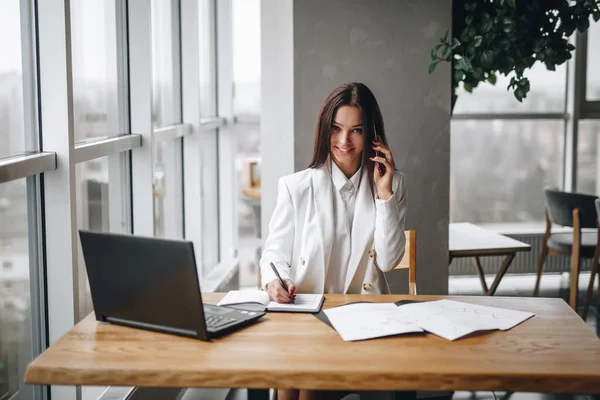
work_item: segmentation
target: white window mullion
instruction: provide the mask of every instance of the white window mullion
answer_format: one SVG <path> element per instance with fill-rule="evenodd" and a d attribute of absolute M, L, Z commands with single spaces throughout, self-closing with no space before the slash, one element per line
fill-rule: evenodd
<path fill-rule="evenodd" d="M 218 140 L 219 224 L 220 231 L 219 256 L 219 263 L 237 256 L 237 220 L 236 203 L 238 195 L 236 190 L 237 182 L 235 163 L 236 140 L 231 124 L 233 120 L 233 56 L 232 29 L 232 0 L 218 0 L 216 4 L 217 25 L 216 29 L 217 41 L 217 64 L 218 116 L 226 119 L 227 123 L 225 127 L 219 130 Z"/>
<path fill-rule="evenodd" d="M 202 188 L 201 186 L 202 220 L 204 223 L 202 227 L 203 253 L 204 277 L 210 272 L 209 268 L 215 267 L 219 262 L 219 240 L 221 229 L 219 211 L 223 209 L 219 202 L 220 190 L 219 177 L 221 173 L 216 166 L 218 165 L 218 155 L 216 151 L 218 147 L 218 134 L 216 129 L 208 131 L 202 131 L 200 143 L 201 153 L 201 174 Z"/>
<path fill-rule="evenodd" d="M 200 68 L 200 139 L 201 177 L 202 231 L 202 240 L 203 246 L 202 261 L 204 266 L 203 277 L 207 277 L 212 269 L 216 268 L 219 262 L 219 250 L 220 236 L 219 213 L 218 129 L 223 127 L 225 119 L 217 116 L 217 75 L 216 0 L 203 0 L 198 3 L 199 34 L 197 34 L 199 50 Z M 205 289 L 211 286 L 204 284 Z"/>
<path fill-rule="evenodd" d="M 565 122 L 565 144 L 564 167 L 564 191 L 577 191 L 577 167 L 578 145 L 578 135 L 579 121 L 581 116 L 582 106 L 585 100 L 585 64 L 586 46 L 585 37 L 576 31 L 575 34 L 569 39 L 570 43 L 576 45 L 576 50 L 573 51 L 573 57 L 568 61 L 567 68 L 566 107 L 566 112 L 569 117 Z"/>
<path fill-rule="evenodd" d="M 183 138 L 184 186 L 184 216 L 185 238 L 194 243 L 195 254 L 199 277 L 203 277 L 203 253 L 204 255 L 202 228 L 204 224 L 202 211 L 204 206 L 201 189 L 202 185 L 201 132 L 199 128 L 201 123 L 200 102 L 200 64 L 198 39 L 199 31 L 198 0 L 181 0 L 181 43 L 182 105 L 183 123 L 191 126 L 192 134 Z"/>
<path fill-rule="evenodd" d="M 142 147 L 132 150 L 132 188 L 133 214 L 133 232 L 140 235 L 153 236 L 155 231 L 154 218 L 153 173 L 152 151 L 153 147 L 152 129 L 152 60 L 151 27 L 151 3 L 145 0 L 130 0 L 128 4 L 129 52 L 129 61 L 130 71 L 136 71 L 129 76 L 130 88 L 130 116 L 131 132 L 142 135 Z"/>
<path fill-rule="evenodd" d="M 75 182 L 73 105 L 73 90 L 71 54 L 70 17 L 70 0 L 46 0 L 38 2 L 38 15 L 44 16 L 38 20 L 39 61 L 39 84 L 41 105 L 41 130 L 44 149 L 55 151 L 59 168 L 44 175 L 45 236 L 49 340 L 52 344 L 68 331 L 79 317 L 77 313 L 78 295 L 76 288 L 78 277 L 76 265 L 77 255 L 77 223 Z M 52 398 L 69 400 L 77 397 L 75 387 L 53 386 L 51 390 Z"/>
<path fill-rule="evenodd" d="M 107 71 L 114 71 L 115 75 L 109 78 L 117 82 L 117 95 L 118 113 L 109 113 L 109 117 L 117 115 L 118 121 L 114 121 L 108 126 L 118 126 L 118 134 L 125 133 L 130 134 L 129 127 L 128 81 L 127 32 L 127 2 L 120 2 L 106 1 L 105 6 L 107 15 L 114 14 L 116 18 L 106 18 L 107 23 L 115 22 L 115 26 L 109 26 L 106 30 L 108 44 L 112 41 L 116 42 L 116 52 L 107 52 Z M 130 190 L 131 186 L 130 173 L 129 152 L 108 154 L 108 164 L 109 182 L 112 183 L 108 192 L 109 200 L 109 221 L 110 231 L 116 233 L 131 232 L 131 203 Z"/>

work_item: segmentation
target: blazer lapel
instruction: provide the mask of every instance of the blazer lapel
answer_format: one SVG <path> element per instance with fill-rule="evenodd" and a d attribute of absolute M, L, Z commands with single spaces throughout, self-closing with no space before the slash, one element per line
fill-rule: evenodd
<path fill-rule="evenodd" d="M 330 260 L 331 251 L 333 243 L 334 225 L 333 216 L 332 185 L 328 160 L 322 167 L 314 169 L 312 178 L 314 195 L 314 206 L 318 220 L 320 238 L 317 239 L 320 243 L 323 259 L 322 275 L 323 289 L 325 284 L 325 272 L 329 264 Z"/>
<path fill-rule="evenodd" d="M 364 254 L 372 239 L 375 227 L 375 206 L 373 196 L 369 186 L 368 169 L 364 170 L 362 178 L 357 195 L 352 226 L 351 239 L 351 253 L 345 283 L 344 293 L 346 293 L 360 264 Z"/>

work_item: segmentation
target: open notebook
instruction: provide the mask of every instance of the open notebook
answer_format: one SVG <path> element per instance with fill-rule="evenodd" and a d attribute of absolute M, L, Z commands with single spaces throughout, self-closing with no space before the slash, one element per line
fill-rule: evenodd
<path fill-rule="evenodd" d="M 243 291 L 235 290 L 227 293 L 217 304 L 219 306 L 227 306 L 240 309 L 254 311 L 262 311 L 301 312 L 314 313 L 319 312 L 324 300 L 324 295 L 320 294 L 296 294 L 295 303 L 289 304 L 282 304 L 270 301 L 267 292 L 261 291 Z"/>

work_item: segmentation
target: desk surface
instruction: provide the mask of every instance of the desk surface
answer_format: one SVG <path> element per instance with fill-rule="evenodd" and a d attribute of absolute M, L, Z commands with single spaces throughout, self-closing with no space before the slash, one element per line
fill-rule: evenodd
<path fill-rule="evenodd" d="M 453 342 L 428 334 L 405 335 L 358 342 L 344 342 L 335 331 L 310 314 L 269 313 L 258 323 L 220 339 L 209 342 L 100 323 L 88 316 L 28 366 L 25 379 L 28 384 L 143 386 L 150 387 L 203 387 L 280 388 L 382 390 L 485 390 L 587 393 L 600 392 L 600 341 L 577 315 L 561 299 L 484 297 L 447 297 L 456 300 L 534 312 L 537 316 L 506 332 L 495 331 L 477 334 Z M 363 299 L 368 296 L 352 295 L 326 295 L 325 308 Z M 440 297 L 426 296 L 370 295 L 367 300 L 389 302 L 404 299 L 433 300 Z M 204 294 L 206 303 L 216 303 L 223 294 Z"/>
<path fill-rule="evenodd" d="M 486 255 L 503 254 L 521 251 L 530 251 L 531 247 L 529 244 L 519 241 L 487 229 L 482 228 L 470 223 L 451 223 L 449 226 L 449 251 L 451 256 L 455 257 L 475 255 Z"/>

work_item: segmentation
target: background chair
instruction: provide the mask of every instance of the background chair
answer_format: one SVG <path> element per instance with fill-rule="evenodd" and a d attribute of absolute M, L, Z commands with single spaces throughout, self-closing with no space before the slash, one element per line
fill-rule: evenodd
<path fill-rule="evenodd" d="M 545 188 L 546 208 L 546 229 L 542 244 L 542 248 L 537 268 L 537 277 L 533 295 L 537 297 L 539 293 L 539 285 L 545 261 L 548 255 L 571 255 L 570 288 L 569 304 L 576 311 L 578 292 L 578 280 L 581 257 L 593 259 L 593 265 L 597 265 L 600 239 L 600 231 L 582 233 L 580 229 L 589 228 L 597 228 L 596 196 L 565 192 L 550 188 Z M 573 233 L 551 233 L 552 224 L 573 228 Z M 585 302 L 582 318 L 587 318 L 589 302 Z"/>
<path fill-rule="evenodd" d="M 408 269 L 409 275 L 409 295 L 417 295 L 416 280 L 416 230 L 409 230 L 405 232 L 406 239 L 405 252 L 400 262 L 393 270 Z"/>
<path fill-rule="evenodd" d="M 594 281 L 595 277 L 598 272 L 598 257 L 596 257 L 595 262 L 593 262 L 591 270 L 591 274 L 584 305 L 584 309 L 582 317 L 585 320 L 587 317 L 587 312 L 588 312 L 592 297 Z M 598 218 L 598 229 L 599 243 L 600 241 L 600 198 L 595 200 L 595 206 Z M 598 275 L 599 286 L 598 287 L 598 310 L 600 310 L 600 275 Z"/>

